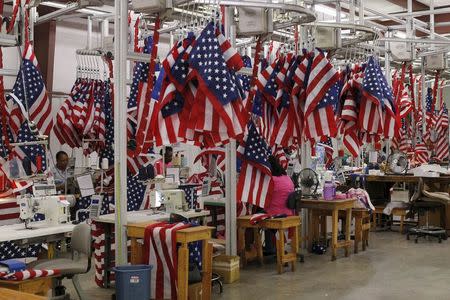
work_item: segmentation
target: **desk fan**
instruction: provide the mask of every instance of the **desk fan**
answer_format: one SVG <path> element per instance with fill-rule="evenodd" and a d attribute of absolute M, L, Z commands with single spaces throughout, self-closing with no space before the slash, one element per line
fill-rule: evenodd
<path fill-rule="evenodd" d="M 402 153 L 398 152 L 390 155 L 389 156 L 387 160 L 387 169 L 391 172 L 395 174 L 404 174 L 407 172 L 409 163 L 408 160 L 407 156 Z"/>
<path fill-rule="evenodd" d="M 298 181 L 304 198 L 308 198 L 315 197 L 316 195 L 319 182 L 317 174 L 315 171 L 309 168 L 304 168 L 306 169 L 301 170 L 298 177 Z"/>

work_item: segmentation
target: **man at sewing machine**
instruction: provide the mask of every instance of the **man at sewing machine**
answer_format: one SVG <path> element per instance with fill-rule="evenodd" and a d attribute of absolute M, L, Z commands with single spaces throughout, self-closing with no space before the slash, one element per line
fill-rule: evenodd
<path fill-rule="evenodd" d="M 68 168 L 69 158 L 67 153 L 63 151 L 59 151 L 56 155 L 56 163 L 54 167 L 53 166 L 52 171 L 54 178 L 57 192 L 63 191 L 62 192 L 66 193 L 67 182 L 68 176 Z"/>

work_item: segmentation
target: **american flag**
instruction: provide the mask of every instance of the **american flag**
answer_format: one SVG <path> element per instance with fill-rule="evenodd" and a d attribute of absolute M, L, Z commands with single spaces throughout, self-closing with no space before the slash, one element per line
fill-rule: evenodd
<path fill-rule="evenodd" d="M 190 227 L 191 225 L 183 223 L 176 223 L 172 224 L 164 223 L 155 223 L 146 227 L 144 235 L 144 256 L 146 265 L 150 263 L 154 264 L 151 273 L 151 280 L 150 284 L 151 296 L 152 299 L 177 299 L 177 268 L 178 266 L 176 240 L 176 231 Z"/>
<path fill-rule="evenodd" d="M 358 117 L 358 111 L 357 104 L 352 94 L 348 93 L 344 101 L 342 108 L 341 117 L 343 129 L 343 143 L 345 147 L 353 157 L 357 157 L 359 155 L 359 151 L 361 144 L 359 139 L 357 123 Z"/>
<path fill-rule="evenodd" d="M 224 148 L 221 148 L 217 147 L 215 148 L 211 148 L 202 150 L 195 158 L 194 160 L 194 164 L 198 161 L 200 160 L 203 167 L 208 171 L 213 160 L 217 161 L 215 163 L 218 169 L 220 169 L 223 173 L 225 170 L 225 152 Z"/>
<path fill-rule="evenodd" d="M 81 147 L 81 139 L 77 130 L 74 126 L 71 120 L 71 115 L 74 108 L 74 105 L 81 95 L 80 86 L 81 83 L 78 79 L 75 83 L 69 96 L 63 103 L 58 112 L 56 118 L 56 123 L 53 128 L 54 133 L 58 140 L 62 144 L 68 144 L 71 148 Z"/>
<path fill-rule="evenodd" d="M 237 198 L 239 202 L 243 202 L 255 205 L 262 208 L 268 207 L 270 203 L 273 189 L 273 184 L 270 166 L 268 159 L 271 153 L 266 142 L 257 130 L 256 125 L 251 121 L 248 126 L 248 133 L 244 139 L 242 144 L 239 145 L 238 151 L 238 155 L 242 158 L 243 162 L 240 173 L 237 188 Z"/>
<path fill-rule="evenodd" d="M 284 151 L 283 147 L 278 146 L 274 146 L 272 151 L 273 155 L 279 162 L 282 167 L 283 167 L 286 171 L 289 163 L 289 162 L 288 158 L 285 151 Z"/>
<path fill-rule="evenodd" d="M 334 137 L 337 132 L 337 128 L 334 107 L 336 107 L 339 98 L 340 90 L 340 83 L 335 81 L 335 76 L 328 80 L 334 81 L 330 88 L 323 93 L 322 98 L 318 98 L 319 100 L 315 104 L 313 109 L 311 109 L 312 103 L 308 107 L 308 100 L 305 106 L 306 115 L 305 116 L 306 121 L 305 128 L 305 134 L 308 139 L 316 139 L 325 136 L 329 136 Z M 309 80 L 318 80 L 318 78 L 310 77 Z M 329 86 L 324 83 L 321 85 L 324 87 Z M 336 73 L 334 74 L 339 74 L 333 69 Z M 325 76 L 320 78 L 326 78 Z"/>
<path fill-rule="evenodd" d="M 28 269 L 26 270 L 18 271 L 10 273 L 4 273 L 0 272 L 0 279 L 3 280 L 21 281 L 29 279 L 37 278 L 41 277 L 58 276 L 60 273 L 60 271 L 55 269 L 56 270 L 50 269 L 41 270 L 33 269 Z"/>
<path fill-rule="evenodd" d="M 53 125 L 53 118 L 51 112 L 51 105 L 50 101 L 47 97 L 47 93 L 42 76 L 38 68 L 38 64 L 33 49 L 32 45 L 28 43 L 25 47 L 22 59 L 22 63 L 12 92 L 19 101 L 22 106 L 28 108 L 28 114 L 30 121 L 34 122 L 40 132 L 45 135 L 49 135 Z M 17 104 L 10 95 L 9 100 L 14 102 L 10 107 L 10 124 L 14 137 L 18 134 L 22 124 L 25 120 L 23 112 L 18 103 Z"/>
<path fill-rule="evenodd" d="M 20 246 L 12 242 L 3 242 L 5 243 L 0 243 L 0 260 L 19 258 L 33 257 L 37 257 L 39 255 L 41 248 L 41 244 L 35 244 L 24 247 L 20 247 Z"/>
<path fill-rule="evenodd" d="M 236 77 L 231 69 L 238 69 L 243 65 L 239 55 L 233 49 L 228 47 L 229 44 L 220 33 L 217 37 L 215 31 L 214 24 L 210 23 L 202 32 L 195 42 L 189 56 L 189 63 L 192 69 L 192 77 L 198 79 L 198 87 L 194 109 L 190 113 L 189 123 L 188 128 L 194 129 L 199 133 L 205 132 L 211 134 L 214 145 L 223 144 L 228 142 L 230 138 L 234 138 L 243 133 L 244 124 L 243 126 L 244 117 L 242 114 L 243 108 Z"/>
<path fill-rule="evenodd" d="M 18 206 L 16 198 L 2 198 L 4 199 L 0 199 L 0 225 L 5 225 L 14 224 L 19 222 L 19 206 Z"/>
<path fill-rule="evenodd" d="M 155 22 L 150 62 L 149 67 L 149 75 L 153 78 L 148 78 L 146 83 L 144 82 L 140 82 L 139 87 L 139 93 L 137 107 L 138 112 L 137 117 L 136 144 L 135 155 L 147 154 L 152 145 L 151 139 L 153 138 L 153 134 L 155 118 L 154 117 L 156 109 L 154 105 L 156 101 L 151 98 L 154 85 L 153 77 L 155 73 L 156 65 L 156 58 L 158 49 L 159 37 L 160 19 L 158 16 Z"/>
<path fill-rule="evenodd" d="M 436 144 L 435 150 L 435 154 L 437 158 L 441 161 L 447 161 L 449 158 L 449 131 L 448 133 L 449 127 L 449 121 L 448 110 L 444 102 L 441 106 L 438 118 L 436 124 L 436 129 L 438 137 Z"/>
<path fill-rule="evenodd" d="M 130 87 L 130 93 L 127 104 L 128 110 L 128 117 L 127 130 L 128 138 L 135 138 L 136 130 L 137 118 L 137 114 L 138 94 L 143 92 L 139 88 L 143 86 L 139 83 L 145 83 L 148 79 L 149 63 L 137 62 L 134 67 L 132 83 Z M 151 36 L 144 41 L 144 46 L 143 53 L 149 54 L 151 51 L 153 41 Z"/>
<path fill-rule="evenodd" d="M 409 96 L 407 91 L 405 88 L 401 94 L 399 105 L 400 110 L 399 117 L 401 118 L 405 118 L 412 110 L 413 112 L 414 104 L 412 98 Z"/>
<path fill-rule="evenodd" d="M 323 147 L 325 151 L 325 165 L 327 169 L 332 169 L 333 167 L 333 158 L 334 150 L 332 140 L 330 137 L 325 137 L 324 136 L 318 144 L 318 145 Z"/>
<path fill-rule="evenodd" d="M 429 153 L 427 148 L 425 144 L 423 143 L 417 143 L 414 149 L 415 159 L 416 164 L 421 164 L 428 163 L 429 159 Z"/>
<path fill-rule="evenodd" d="M 400 140 L 399 146 L 399 150 L 402 152 L 407 153 L 410 151 L 412 144 L 411 145 L 412 137 L 411 126 L 407 126 L 407 122 L 409 122 L 405 119 L 402 119 L 402 125 L 400 129 L 400 136 L 399 140 Z"/>
<path fill-rule="evenodd" d="M 383 133 L 383 110 L 385 107 L 385 98 L 389 96 L 389 88 L 384 85 L 383 77 L 385 79 L 378 61 L 372 56 L 369 59 L 364 72 L 363 89 L 363 97 L 361 100 L 360 106 L 359 127 L 370 135 L 374 134 L 380 137 Z M 392 103 L 392 93 L 390 93 L 390 98 Z M 392 104 L 391 109 L 392 111 Z"/>
<path fill-rule="evenodd" d="M 37 157 L 40 156 L 42 164 L 42 170 L 40 171 L 45 171 L 46 167 L 46 154 L 45 149 L 43 145 L 29 145 L 25 146 L 19 146 L 14 148 L 13 153 L 21 160 L 28 159 L 31 163 L 31 171 L 36 173 L 37 169 Z M 22 142 L 29 142 L 38 141 L 34 133 L 31 131 L 27 122 L 22 124 L 22 125 L 18 133 L 17 142 L 21 143 Z"/>
<path fill-rule="evenodd" d="M 136 179 L 138 178 L 134 176 L 128 176 L 127 179 L 127 209 L 128 211 L 132 211 L 139 210 L 141 206 L 141 205 L 146 199 L 149 195 L 148 190 L 148 186 L 144 185 Z"/>

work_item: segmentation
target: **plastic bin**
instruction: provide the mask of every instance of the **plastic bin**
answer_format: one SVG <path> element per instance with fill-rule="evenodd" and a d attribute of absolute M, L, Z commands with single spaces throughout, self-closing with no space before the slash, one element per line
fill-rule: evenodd
<path fill-rule="evenodd" d="M 128 265 L 126 266 L 119 266 L 112 269 L 115 273 L 116 289 L 116 300 L 149 300 L 151 296 L 150 284 L 152 265 Z"/>

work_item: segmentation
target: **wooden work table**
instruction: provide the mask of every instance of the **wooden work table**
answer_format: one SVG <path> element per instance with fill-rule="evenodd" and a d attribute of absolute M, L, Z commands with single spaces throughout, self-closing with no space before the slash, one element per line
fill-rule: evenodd
<path fill-rule="evenodd" d="M 419 182 L 420 178 L 423 179 L 424 184 L 432 191 L 436 191 L 447 192 L 450 194 L 450 175 L 442 175 L 438 177 L 424 177 L 414 176 L 410 174 L 398 175 L 390 174 L 385 175 L 365 175 L 366 181 L 369 182 L 383 182 L 387 184 L 390 183 L 410 183 L 409 196 L 411 197 L 414 191 L 413 185 Z M 442 225 L 450 236 L 450 203 L 444 204 L 445 208 L 445 224 Z"/>
<path fill-rule="evenodd" d="M 302 199 L 300 202 L 300 208 L 308 209 L 308 219 L 309 223 L 308 230 L 308 248 L 311 252 L 313 243 L 319 236 L 319 218 L 326 217 L 327 213 L 321 213 L 324 211 L 331 212 L 332 220 L 332 244 L 331 242 L 332 255 L 331 259 L 336 261 L 337 248 L 345 248 L 345 257 L 349 256 L 351 243 L 350 234 L 352 215 L 352 209 L 354 206 L 355 199 L 333 200 L 329 201 L 312 199 Z M 338 221 L 339 211 L 345 211 L 346 218 L 345 227 L 345 241 L 338 241 Z M 326 219 L 322 220 L 322 224 L 326 224 Z"/>
<path fill-rule="evenodd" d="M 189 256 L 188 243 L 196 241 L 203 241 L 202 250 L 202 299 L 211 299 L 212 256 L 212 245 L 209 241 L 211 238 L 211 233 L 214 228 L 206 226 L 196 226 L 176 231 L 176 241 L 182 245 L 178 248 L 178 300 L 188 300 L 188 278 Z M 143 245 L 137 241 L 144 238 L 145 228 L 150 225 L 156 222 L 154 221 L 150 221 L 148 222 L 136 223 L 127 225 L 127 234 L 131 241 L 131 264 L 139 264 L 143 263 Z"/>
<path fill-rule="evenodd" d="M 13 300 L 11 299 L 18 300 L 45 300 L 48 298 L 47 297 L 35 295 L 23 292 L 5 288 L 0 288 L 0 300 Z"/>

